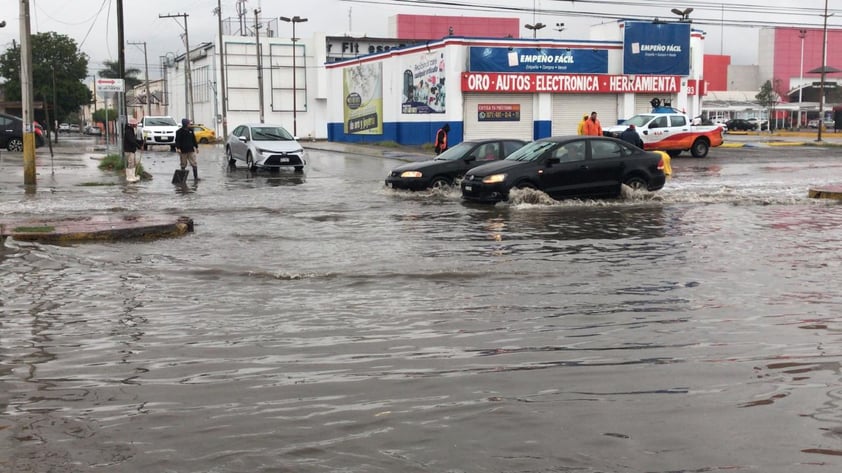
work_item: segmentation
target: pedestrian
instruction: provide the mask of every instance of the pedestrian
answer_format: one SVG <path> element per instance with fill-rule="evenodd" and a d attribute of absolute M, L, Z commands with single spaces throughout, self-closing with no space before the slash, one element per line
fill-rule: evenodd
<path fill-rule="evenodd" d="M 448 147 L 447 142 L 448 134 L 450 130 L 449 124 L 445 124 L 436 132 L 435 147 L 435 151 L 437 155 L 447 150 Z"/>
<path fill-rule="evenodd" d="M 577 134 L 580 135 L 584 135 L 584 128 L 589 116 L 588 114 L 584 114 L 581 121 L 579 123 L 577 129 Z"/>
<path fill-rule="evenodd" d="M 642 149 L 645 147 L 643 141 L 639 135 L 634 124 L 630 124 L 626 130 L 622 132 L 619 138 Z"/>
<path fill-rule="evenodd" d="M 180 158 L 180 167 L 184 172 L 188 163 L 192 166 L 193 173 L 195 182 L 199 180 L 198 175 L 196 155 L 198 152 L 198 144 L 193 131 L 189 126 L 191 121 L 184 117 L 181 122 L 182 126 L 177 130 L 175 142 Z"/>
<path fill-rule="evenodd" d="M 590 115 L 589 119 L 585 121 L 584 126 L 584 135 L 595 136 L 602 136 L 603 134 L 602 128 L 600 123 L 597 117 L 597 112 L 593 111 Z"/>
<path fill-rule="evenodd" d="M 136 172 L 137 162 L 136 157 L 136 153 L 142 146 L 137 138 L 136 133 L 137 120 L 133 117 L 128 119 L 123 134 L 123 149 L 126 161 L 125 172 L 127 182 L 138 182 L 140 179 Z"/>

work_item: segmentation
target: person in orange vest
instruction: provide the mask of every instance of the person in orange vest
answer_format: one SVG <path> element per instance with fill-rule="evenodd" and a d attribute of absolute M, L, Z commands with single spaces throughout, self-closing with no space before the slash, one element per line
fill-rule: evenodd
<path fill-rule="evenodd" d="M 590 118 L 585 122 L 584 127 L 584 135 L 595 136 L 603 136 L 603 133 L 601 125 L 597 117 L 597 112 L 593 111 L 590 115 Z"/>
<path fill-rule="evenodd" d="M 435 151 L 437 155 L 443 152 L 448 149 L 447 140 L 447 136 L 450 130 L 449 124 L 445 124 L 443 127 L 438 130 L 436 134 L 435 145 Z"/>
<path fill-rule="evenodd" d="M 581 121 L 579 123 L 577 129 L 577 134 L 580 135 L 584 135 L 584 128 L 589 116 L 588 114 L 584 114 Z"/>

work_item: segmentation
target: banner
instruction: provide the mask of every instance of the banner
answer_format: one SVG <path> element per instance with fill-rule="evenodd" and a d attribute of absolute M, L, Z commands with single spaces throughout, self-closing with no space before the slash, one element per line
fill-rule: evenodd
<path fill-rule="evenodd" d="M 624 56 L 623 70 L 624 74 L 664 74 L 685 76 L 689 75 L 690 65 L 690 39 L 691 29 L 689 23 L 661 23 L 626 21 L 624 28 Z"/>
<path fill-rule="evenodd" d="M 477 104 L 478 117 L 478 121 L 520 121 L 520 104 Z"/>
<path fill-rule="evenodd" d="M 401 107 L 401 114 L 421 114 L 446 113 L 445 64 L 444 53 L 438 52 L 408 56 L 409 63 L 405 67 L 403 75 L 403 81 Z"/>
<path fill-rule="evenodd" d="M 666 76 L 644 75 L 637 76 L 590 74 L 565 75 L 561 74 L 515 74 L 466 72 L 462 74 L 461 88 L 463 92 L 518 93 L 633 93 L 678 93 L 681 85 L 680 76 Z"/>
<path fill-rule="evenodd" d="M 349 134 L 361 134 L 378 135 L 383 134 L 382 77 L 382 62 L 360 64 L 353 67 L 347 67 L 343 69 L 343 93 L 345 98 L 343 118 L 344 122 L 344 133 Z"/>
<path fill-rule="evenodd" d="M 543 73 L 608 73 L 608 50 L 557 48 L 516 48 L 492 47 L 469 47 L 469 72 L 520 72 Z"/>

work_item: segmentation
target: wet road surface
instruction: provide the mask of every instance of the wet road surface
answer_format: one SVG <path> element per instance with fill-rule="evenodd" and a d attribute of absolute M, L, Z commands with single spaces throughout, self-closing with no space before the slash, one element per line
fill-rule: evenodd
<path fill-rule="evenodd" d="M 835 150 L 809 148 L 713 150 L 709 159 L 673 159 L 674 176 L 663 191 L 616 200 L 553 202 L 536 193 L 517 194 L 511 203 L 492 207 L 463 204 L 457 192 L 396 192 L 383 188 L 383 177 L 399 161 L 311 149 L 304 175 L 229 170 L 219 148 L 203 147 L 199 156 L 201 181 L 180 188 L 169 183 L 178 158 L 164 150 L 144 153 L 143 164 L 155 179 L 129 186 L 108 175 L 91 180 L 93 161 L 62 159 L 54 176 L 40 166 L 38 191 L 27 194 L 6 173 L 0 195 L 0 216 L 151 212 L 191 216 L 196 232 L 184 238 L 58 246 L 8 241 L 0 253 L 0 471 L 27 472 L 335 472 L 700 472 L 704 471 L 837 472 L 842 464 L 840 279 L 842 209 L 836 202 L 807 199 L 807 187 L 842 183 L 842 164 Z"/>

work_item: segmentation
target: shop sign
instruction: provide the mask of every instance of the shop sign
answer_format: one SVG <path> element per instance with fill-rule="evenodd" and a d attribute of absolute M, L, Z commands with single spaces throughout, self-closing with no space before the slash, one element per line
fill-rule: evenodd
<path fill-rule="evenodd" d="M 469 52 L 469 72 L 497 72 L 562 73 L 608 73 L 608 50 L 560 48 L 514 48 L 492 47 L 470 47 Z"/>
<path fill-rule="evenodd" d="M 478 121 L 520 121 L 520 104 L 478 104 Z"/>
<path fill-rule="evenodd" d="M 687 81 L 687 94 L 691 96 L 699 95 L 703 96 L 707 94 L 707 82 L 704 80 L 699 80 L 691 79 Z"/>
<path fill-rule="evenodd" d="M 661 23 L 625 21 L 624 29 L 623 73 L 628 74 L 658 74 L 688 76 L 690 67 L 690 39 L 691 29 L 689 23 Z"/>
<path fill-rule="evenodd" d="M 463 92 L 518 93 L 676 93 L 680 90 L 681 81 L 679 76 L 640 75 L 636 76 L 588 74 L 525 74 L 479 73 L 467 72 L 462 74 L 461 88 Z"/>

